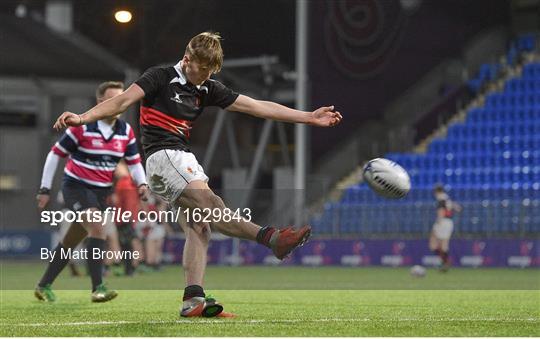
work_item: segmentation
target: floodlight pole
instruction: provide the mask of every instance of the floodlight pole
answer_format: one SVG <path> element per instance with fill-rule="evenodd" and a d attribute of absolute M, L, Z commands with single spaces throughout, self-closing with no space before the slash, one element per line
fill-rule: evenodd
<path fill-rule="evenodd" d="M 307 26 L 308 14 L 308 0 L 296 0 L 296 97 L 296 108 L 299 110 L 307 110 L 307 48 L 308 30 Z M 294 178 L 295 200 L 295 217 L 294 221 L 296 226 L 302 226 L 304 221 L 305 199 L 306 167 L 306 134 L 307 126 L 303 124 L 296 124 L 295 129 L 295 159 Z"/>

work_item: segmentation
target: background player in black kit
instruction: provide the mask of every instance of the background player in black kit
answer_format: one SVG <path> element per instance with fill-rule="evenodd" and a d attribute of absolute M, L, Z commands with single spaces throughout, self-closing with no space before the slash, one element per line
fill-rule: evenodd
<path fill-rule="evenodd" d="M 218 106 L 227 110 L 247 113 L 261 118 L 296 123 L 303 123 L 321 127 L 330 127 L 339 123 L 343 117 L 332 106 L 319 108 L 311 112 L 295 110 L 273 102 L 257 100 L 236 93 L 219 82 L 211 79 L 211 75 L 220 71 L 223 59 L 220 37 L 217 33 L 204 32 L 191 39 L 180 62 L 173 67 L 154 67 L 149 69 L 121 95 L 98 105 L 81 115 L 65 111 L 53 126 L 58 129 L 90 123 L 94 121 L 119 114 L 136 102 L 142 100 L 140 111 L 140 122 L 142 134 L 142 142 L 146 158 L 147 178 L 151 189 L 174 205 L 187 209 L 199 208 L 226 209 L 224 203 L 207 185 L 208 178 L 194 156 L 189 150 L 189 134 L 193 123 L 206 106 Z M 210 226 L 207 222 L 184 226 L 186 237 L 183 260 L 186 284 L 180 316 L 229 316 L 214 299 L 206 298 L 202 287 L 207 258 L 207 250 L 210 237 Z M 225 222 L 221 220 L 213 220 L 212 225 L 218 231 L 229 236 L 252 240 L 271 248 L 277 258 L 282 259 L 298 246 L 304 243 L 310 235 L 311 229 L 308 225 L 296 230 L 292 228 L 278 229 L 271 227 L 262 227 L 244 220 Z"/>
<path fill-rule="evenodd" d="M 441 258 L 441 265 L 440 270 L 443 272 L 447 272 L 450 266 L 449 251 L 449 243 L 454 227 L 453 217 L 455 212 L 460 212 L 462 207 L 458 204 L 452 201 L 441 185 L 436 185 L 433 192 L 435 198 L 437 203 L 437 216 L 430 235 L 429 244 L 430 249 Z"/>

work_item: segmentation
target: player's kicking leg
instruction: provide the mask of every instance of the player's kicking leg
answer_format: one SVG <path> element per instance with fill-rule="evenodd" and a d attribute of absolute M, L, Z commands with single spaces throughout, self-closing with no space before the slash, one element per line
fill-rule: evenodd
<path fill-rule="evenodd" d="M 184 264 L 187 286 L 184 292 L 183 304 L 181 315 L 185 317 L 196 316 L 212 317 L 217 316 L 233 316 L 230 314 L 222 312 L 223 308 L 215 299 L 206 297 L 202 286 L 206 262 L 206 254 L 210 237 L 210 229 L 208 224 L 204 223 L 188 224 L 184 227 L 186 234 L 186 244 L 184 250 Z M 283 259 L 297 247 L 302 245 L 308 238 L 310 234 L 310 226 L 305 226 L 297 231 L 291 227 L 280 230 L 272 227 L 261 227 L 245 220 L 234 220 L 226 222 L 217 218 L 211 221 L 216 230 L 228 236 L 256 241 L 265 246 L 269 247 L 279 259 Z M 221 199 L 216 195 L 212 191 L 204 181 L 192 181 L 186 188 L 176 203 L 189 211 L 195 208 L 203 209 L 207 208 L 224 210 L 226 207 Z"/>
<path fill-rule="evenodd" d="M 211 221 L 216 230 L 225 235 L 233 237 L 255 241 L 271 249 L 276 257 L 281 260 L 288 256 L 296 247 L 303 245 L 305 241 L 309 238 L 311 230 L 310 226 L 305 226 L 297 230 L 291 227 L 280 229 L 272 227 L 262 227 L 253 223 L 243 219 L 239 220 L 234 219 L 226 222 L 223 218 L 219 218 Z M 181 207 L 193 210 L 197 208 L 201 209 L 208 208 L 212 210 L 218 209 L 223 211 L 226 207 L 222 199 L 213 192 L 208 186 L 206 182 L 196 180 L 189 183 L 177 202 Z"/>
<path fill-rule="evenodd" d="M 208 178 L 192 153 L 176 150 L 160 150 L 149 156 L 146 162 L 146 171 L 150 187 L 154 193 L 159 195 L 176 207 L 187 209 L 189 213 L 195 209 L 202 210 L 206 208 L 213 210 L 219 209 L 223 212 L 226 207 L 221 199 L 207 185 Z M 186 285 L 181 316 L 205 316 L 209 317 L 224 315 L 222 306 L 214 299 L 206 296 L 203 289 L 203 278 L 206 265 L 206 255 L 210 233 L 208 224 L 203 223 L 186 226 L 186 244 L 183 257 L 186 277 Z M 290 228 L 279 230 L 273 227 L 261 227 L 246 220 L 233 220 L 226 222 L 222 219 L 210 221 L 215 230 L 229 236 L 255 241 L 271 249 L 277 258 L 282 259 L 307 240 L 311 230 L 309 226 L 305 226 L 297 230 Z"/>

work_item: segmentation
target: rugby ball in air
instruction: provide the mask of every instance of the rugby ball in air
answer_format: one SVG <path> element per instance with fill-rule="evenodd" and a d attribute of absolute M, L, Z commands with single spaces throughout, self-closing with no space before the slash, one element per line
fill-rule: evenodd
<path fill-rule="evenodd" d="M 403 167 L 390 160 L 382 158 L 377 158 L 367 162 L 363 169 L 363 176 L 368 185 L 378 194 L 386 198 L 397 199 L 405 197 L 409 191 L 411 187 L 410 177 Z"/>

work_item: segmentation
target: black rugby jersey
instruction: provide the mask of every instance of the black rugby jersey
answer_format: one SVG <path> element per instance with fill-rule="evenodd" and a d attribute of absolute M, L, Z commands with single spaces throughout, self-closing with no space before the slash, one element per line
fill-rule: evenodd
<path fill-rule="evenodd" d="M 169 149 L 189 151 L 190 130 L 194 122 L 202 112 L 204 107 L 211 106 L 217 106 L 223 108 L 231 106 L 239 95 L 218 81 L 210 79 L 198 87 L 190 83 L 181 70 L 180 63 L 172 67 L 153 67 L 147 70 L 135 83 L 142 88 L 145 94 L 140 107 L 141 140 L 146 158 L 158 150 Z"/>
<path fill-rule="evenodd" d="M 437 209 L 443 208 L 444 210 L 444 217 L 447 218 L 453 218 L 454 214 L 454 211 L 452 205 L 452 201 L 448 198 L 444 198 L 446 199 L 441 199 L 437 200 Z"/>

